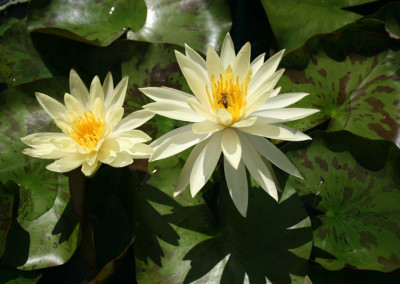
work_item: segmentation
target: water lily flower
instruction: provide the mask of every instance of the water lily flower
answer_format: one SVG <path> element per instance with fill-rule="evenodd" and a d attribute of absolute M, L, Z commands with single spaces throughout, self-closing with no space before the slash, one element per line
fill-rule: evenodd
<path fill-rule="evenodd" d="M 285 70 L 276 70 L 284 51 L 280 51 L 265 62 L 263 53 L 250 63 L 250 44 L 246 43 L 236 55 L 231 37 L 227 34 L 223 43 L 220 57 L 212 47 L 207 48 L 206 61 L 195 51 L 188 46 L 185 47 L 185 54 L 175 51 L 177 60 L 190 88 L 194 95 L 166 87 L 158 88 L 152 87 L 140 89 L 143 93 L 155 101 L 143 107 L 157 114 L 192 123 L 171 131 L 150 144 L 154 150 L 150 161 L 166 158 L 195 145 L 184 166 L 175 188 L 174 196 L 178 195 L 190 184 L 191 195 L 195 196 L 209 179 L 222 153 L 223 153 L 224 169 L 227 186 L 234 203 L 241 214 L 246 216 L 248 200 L 248 187 L 245 167 L 258 184 L 275 199 L 278 200 L 277 187 L 265 158 L 288 173 L 300 177 L 300 173 L 284 154 L 266 138 L 294 141 L 312 139 L 307 135 L 279 123 L 300 119 L 315 113 L 317 109 L 295 108 L 284 108 L 304 98 L 308 93 L 294 93 L 278 95 L 280 88 L 273 89 Z"/>
<path fill-rule="evenodd" d="M 23 150 L 24 154 L 43 159 L 57 159 L 52 163 L 46 166 L 48 170 L 61 173 L 70 171 L 82 165 L 82 172 L 87 176 L 93 175 L 102 163 L 108 164 L 114 167 L 121 167 L 131 164 L 135 158 L 149 158 L 153 151 L 151 147 L 142 143 L 152 139 L 142 131 L 134 129 L 153 117 L 153 113 L 147 110 L 141 110 L 133 113 L 122 119 L 124 112 L 123 104 L 127 89 L 128 77 L 124 77 L 118 85 L 114 88 L 111 72 L 107 74 L 103 86 L 97 76 L 93 79 L 89 91 L 75 71 L 71 69 L 70 76 L 70 94 L 66 93 L 64 97 L 65 106 L 49 96 L 38 92 L 36 94 L 37 100 L 47 113 L 53 118 L 55 123 L 62 131 L 58 133 L 48 132 L 30 134 L 20 140 L 31 147 Z"/>

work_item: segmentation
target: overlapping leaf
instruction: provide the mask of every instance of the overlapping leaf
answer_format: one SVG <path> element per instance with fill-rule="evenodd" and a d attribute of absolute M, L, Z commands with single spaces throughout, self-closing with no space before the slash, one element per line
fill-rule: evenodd
<path fill-rule="evenodd" d="M 197 0 L 192 1 L 166 0 L 147 0 L 146 3 L 148 11 L 148 15 L 145 25 L 137 31 L 133 30 L 128 32 L 128 38 L 134 40 L 147 41 L 153 43 L 171 43 L 183 46 L 185 43 L 197 50 L 205 53 L 209 45 L 216 47 L 221 43 L 226 33 L 229 32 L 231 25 L 229 8 L 226 2 L 222 0 L 213 1 Z"/>
<path fill-rule="evenodd" d="M 34 30 L 48 33 L 52 33 L 77 40 L 79 40 L 102 46 L 107 46 L 122 35 L 128 29 L 137 30 L 145 23 L 146 17 L 146 5 L 144 0 L 125 0 L 117 1 L 111 0 L 93 1 L 87 0 L 83 1 L 79 0 L 74 0 L 64 1 L 58 0 L 45 2 L 38 0 L 30 2 L 28 27 L 30 31 Z"/>
<path fill-rule="evenodd" d="M 227 190 L 218 183 L 211 184 L 206 198 L 210 200 L 219 199 L 218 203 L 206 204 L 200 194 L 193 199 L 187 191 L 175 199 L 171 198 L 173 187 L 180 170 L 181 164 L 177 158 L 169 158 L 170 164 L 166 167 L 168 160 L 156 168 L 159 169 L 148 182 L 149 186 L 144 187 L 140 192 L 141 220 L 135 242 L 137 271 L 137 281 L 141 283 L 200 283 L 204 282 L 241 283 L 246 279 L 252 281 L 263 281 L 267 278 L 276 283 L 296 283 L 304 276 L 306 263 L 309 256 L 311 247 L 310 222 L 298 196 L 292 191 L 285 191 L 279 205 L 263 191 L 257 188 L 251 188 L 248 216 L 243 218 L 233 204 Z"/>
<path fill-rule="evenodd" d="M 280 49 L 284 48 L 290 51 L 300 46 L 310 37 L 316 34 L 332 32 L 361 18 L 361 15 L 342 9 L 370 2 L 374 2 L 374 0 L 358 0 L 350 2 L 346 0 L 332 1 L 319 1 L 315 0 L 299 1 L 294 2 L 289 0 L 279 1 L 272 1 L 262 0 L 263 5 Z"/>
<path fill-rule="evenodd" d="M 18 21 L 8 29 L 0 39 L 0 75 L 9 87 L 29 82 L 35 79 L 51 77 L 51 74 L 43 62 L 39 54 L 34 47 L 30 36 L 26 28 L 26 21 Z"/>
<path fill-rule="evenodd" d="M 400 179 L 398 173 L 400 162 L 400 154 L 397 148 L 385 141 L 386 155 L 380 155 L 380 160 L 386 161 L 380 169 L 370 170 L 357 163 L 355 159 L 362 160 L 362 155 L 368 155 L 367 149 L 371 147 L 370 143 L 381 148 L 378 144 L 384 142 L 374 142 L 341 133 L 336 134 L 316 136 L 311 143 L 306 143 L 296 149 L 290 150 L 286 153 L 300 171 L 305 178 L 303 181 L 290 177 L 285 188 L 294 188 L 302 197 L 311 211 L 316 213 L 312 220 L 314 232 L 315 257 L 317 262 L 329 269 L 341 269 L 346 263 L 359 269 L 369 269 L 387 272 L 400 267 L 400 210 L 398 205 L 400 201 Z M 372 160 L 366 163 L 372 165 Z"/>
<path fill-rule="evenodd" d="M 336 62 L 323 52 L 319 52 L 311 56 L 311 60 L 306 69 L 302 70 L 287 70 L 283 78 L 279 83 L 283 88 L 283 92 L 294 92 L 299 91 L 311 93 L 310 95 L 295 105 L 297 107 L 310 107 L 320 109 L 321 111 L 305 119 L 289 124 L 302 130 L 308 129 L 330 120 L 329 131 L 347 130 L 358 135 L 371 139 L 380 139 L 395 142 L 400 148 L 399 139 L 399 133 L 400 118 L 397 114 L 400 100 L 400 51 L 388 50 L 382 53 L 369 57 L 351 53 L 343 62 Z"/>

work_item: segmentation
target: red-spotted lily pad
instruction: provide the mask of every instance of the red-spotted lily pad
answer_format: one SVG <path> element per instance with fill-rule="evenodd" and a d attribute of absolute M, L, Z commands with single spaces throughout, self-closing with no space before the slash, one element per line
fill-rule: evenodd
<path fill-rule="evenodd" d="M 321 111 L 305 119 L 291 123 L 293 127 L 303 130 L 309 129 L 326 121 L 330 120 L 328 131 L 346 130 L 366 138 L 392 141 L 400 148 L 400 118 L 399 114 L 400 98 L 400 51 L 388 50 L 374 56 L 368 57 L 356 54 L 351 54 L 339 62 L 332 59 L 322 51 L 313 54 L 307 67 L 303 70 L 287 70 L 279 83 L 283 88 L 282 92 L 306 92 L 311 94 L 294 105 L 296 107 L 310 107 L 320 109 Z"/>
<path fill-rule="evenodd" d="M 360 154 L 369 155 L 367 150 L 371 142 L 375 146 L 383 142 L 375 142 L 350 136 L 339 133 L 326 135 L 317 135 L 311 143 L 305 143 L 287 151 L 287 155 L 297 167 L 305 178 L 301 180 L 291 177 L 287 180 L 286 189 L 294 189 L 300 194 L 314 216 L 312 220 L 316 261 L 328 269 L 334 270 L 343 268 L 345 264 L 361 269 L 369 269 L 387 272 L 400 268 L 400 177 L 398 171 L 400 167 L 400 151 L 389 142 L 385 142 L 387 150 L 380 158 L 386 161 L 382 169 L 370 170 L 357 163 L 355 159 L 360 160 Z"/>

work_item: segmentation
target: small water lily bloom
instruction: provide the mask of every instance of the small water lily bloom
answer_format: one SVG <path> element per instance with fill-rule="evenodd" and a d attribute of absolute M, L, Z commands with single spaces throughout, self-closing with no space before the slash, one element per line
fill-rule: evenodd
<path fill-rule="evenodd" d="M 220 57 L 212 47 L 208 48 L 206 60 L 187 45 L 184 54 L 176 51 L 177 60 L 190 88 L 194 95 L 168 88 L 144 88 L 140 90 L 156 102 L 145 105 L 144 108 L 163 116 L 193 123 L 171 131 L 150 144 L 155 150 L 149 161 L 153 161 L 171 156 L 192 146 L 196 145 L 189 156 L 177 182 L 174 195 L 180 194 L 189 184 L 192 196 L 196 195 L 210 177 L 222 153 L 224 162 L 224 169 L 227 186 L 234 203 L 241 214 L 246 216 L 248 200 L 248 187 L 245 167 L 249 171 L 258 184 L 275 199 L 278 200 L 277 188 L 269 168 L 263 159 L 264 157 L 281 169 L 293 175 L 301 177 L 300 173 L 284 154 L 266 138 L 294 141 L 306 140 L 312 138 L 302 133 L 278 123 L 304 118 L 318 111 L 314 109 L 298 108 L 284 108 L 306 97 L 307 93 L 294 93 L 278 95 L 280 88 L 274 89 L 284 70 L 276 70 L 284 51 L 279 52 L 264 62 L 264 53 L 250 63 L 250 44 L 246 43 L 236 55 L 231 37 L 227 34 L 223 43 Z"/>
<path fill-rule="evenodd" d="M 23 150 L 24 154 L 44 159 L 57 159 L 46 167 L 49 170 L 62 173 L 70 171 L 82 165 L 82 172 L 87 176 L 93 175 L 102 163 L 108 164 L 114 167 L 121 167 L 131 164 L 135 158 L 149 158 L 153 151 L 151 147 L 142 143 L 152 139 L 142 131 L 134 129 L 152 118 L 154 114 L 147 110 L 141 110 L 133 113 L 122 119 L 124 112 L 123 104 L 127 88 L 128 78 L 124 77 L 118 85 L 114 88 L 112 76 L 109 72 L 102 86 L 97 76 L 93 79 L 89 92 L 76 72 L 71 69 L 70 76 L 70 94 L 66 93 L 64 97 L 65 105 L 42 93 L 36 93 L 37 100 L 47 113 L 53 118 L 55 123 L 63 131 L 58 133 L 48 132 L 30 134 L 20 140 L 31 147 Z"/>

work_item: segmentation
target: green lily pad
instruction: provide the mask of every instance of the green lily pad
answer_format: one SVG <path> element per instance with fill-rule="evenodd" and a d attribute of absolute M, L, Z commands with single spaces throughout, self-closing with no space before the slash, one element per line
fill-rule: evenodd
<path fill-rule="evenodd" d="M 290 126 L 303 130 L 309 129 L 326 121 L 330 120 L 328 131 L 346 130 L 366 138 L 392 141 L 400 147 L 399 133 L 400 118 L 397 114 L 400 100 L 400 51 L 388 50 L 374 56 L 368 57 L 356 54 L 351 54 L 343 61 L 337 62 L 321 51 L 311 56 L 311 60 L 306 69 L 302 70 L 287 70 L 279 84 L 283 87 L 281 92 L 306 92 L 311 94 L 292 106 L 297 107 L 304 107 L 321 109 L 321 111 L 304 119 L 289 123 Z"/>
<path fill-rule="evenodd" d="M 1 264 L 16 267 L 21 270 L 32 270 L 61 265 L 68 261 L 75 251 L 78 244 L 79 228 L 77 220 L 70 201 L 70 195 L 67 187 L 58 187 L 57 196 L 52 207 L 39 217 L 33 220 L 29 220 L 19 217 L 13 219 L 7 238 L 7 246 L 4 254 L 0 261 Z"/>
<path fill-rule="evenodd" d="M 301 201 L 293 190 L 285 191 L 278 204 L 260 188 L 249 188 L 250 198 L 247 218 L 242 217 L 235 207 L 226 188 L 220 183 L 209 182 L 203 191 L 209 201 L 218 196 L 218 204 L 212 211 L 213 204 L 207 204 L 200 194 L 192 198 L 188 190 L 174 199 L 171 196 L 182 165 L 181 159 L 173 156 L 168 164 L 157 166 L 154 174 L 138 193 L 139 227 L 135 241 L 136 275 L 138 283 L 220 283 L 242 283 L 245 278 L 253 282 L 262 281 L 264 284 L 266 277 L 274 283 L 300 283 L 306 272 L 306 265 L 311 249 L 311 239 L 310 221 Z"/>
<path fill-rule="evenodd" d="M 361 18 L 362 16 L 352 12 L 342 9 L 351 7 L 374 1 L 375 0 L 357 0 L 350 3 L 346 0 L 330 1 L 320 1 L 316 0 L 302 1 L 292 1 L 288 0 L 278 1 L 272 1 L 262 0 L 263 5 L 280 49 L 284 48 L 290 51 L 300 46 L 310 37 L 317 34 L 332 32 Z"/>
<path fill-rule="evenodd" d="M 26 29 L 26 20 L 18 21 L 4 32 L 4 34 L 0 39 L 0 75 L 9 87 L 29 82 L 36 79 L 52 77 L 51 74 L 43 62 L 39 54 L 34 47 L 30 35 Z"/>
<path fill-rule="evenodd" d="M 225 35 L 230 30 L 231 24 L 229 11 L 229 7 L 225 1 L 221 0 L 213 1 L 197 0 L 188 2 L 176 0 L 147 0 L 146 3 L 148 11 L 148 16 L 145 24 L 141 29 L 129 31 L 127 35 L 128 39 L 143 41 L 147 41 L 153 43 L 170 43 L 183 46 L 184 43 L 201 52 L 206 53 L 208 46 L 217 47 L 222 42 Z"/>
<path fill-rule="evenodd" d="M 63 190 L 68 188 L 68 179 L 63 175 L 48 171 L 45 167 L 50 161 L 46 161 L 24 155 L 21 150 L 28 147 L 19 139 L 27 135 L 38 132 L 55 131 L 59 131 L 49 115 L 45 112 L 37 101 L 34 94 L 36 90 L 48 94 L 59 100 L 63 97 L 64 92 L 68 90 L 68 81 L 65 79 L 43 79 L 28 84 L 24 84 L 4 91 L 0 96 L 0 103 L 2 107 L 0 111 L 0 132 L 4 134 L 0 138 L 0 145 L 1 153 L 0 162 L 0 180 L 4 183 L 9 180 L 13 181 L 19 185 L 19 196 L 18 217 L 27 220 L 34 220 L 46 212 L 52 207 L 58 191 Z"/>
<path fill-rule="evenodd" d="M 6 240 L 9 229 L 11 224 L 13 207 L 14 201 L 14 193 L 9 190 L 6 186 L 1 183 L 0 184 L 0 239 L 0 259 L 3 254 L 6 246 Z"/>
<path fill-rule="evenodd" d="M 133 30 L 137 30 L 145 23 L 146 17 L 146 5 L 144 0 L 126 0 L 116 1 L 112 0 L 92 1 L 86 1 L 74 0 L 66 2 L 59 0 L 45 2 L 38 0 L 31 2 L 28 17 L 28 29 L 31 31 L 37 31 L 56 34 L 61 36 L 102 46 L 107 46 L 122 35 L 129 28 Z"/>
<path fill-rule="evenodd" d="M 357 163 L 353 156 L 358 157 L 362 151 L 365 154 L 370 144 L 376 145 L 382 142 L 375 142 L 365 139 L 361 140 L 356 138 L 350 139 L 342 133 L 316 135 L 312 142 L 297 144 L 295 148 L 287 150 L 286 154 L 297 167 L 305 178 L 301 180 L 289 177 L 285 188 L 290 189 L 294 188 L 302 197 L 309 209 L 315 213 L 312 219 L 316 261 L 328 269 L 333 270 L 342 269 L 346 263 L 358 269 L 367 269 L 387 272 L 400 268 L 400 210 L 398 205 L 400 201 L 400 179 L 398 172 L 400 165 L 400 152 L 393 144 L 386 142 L 387 154 L 380 157 L 387 162 L 382 169 L 376 170 L 370 170 Z M 338 143 L 342 146 L 340 151 L 333 150 Z"/>

